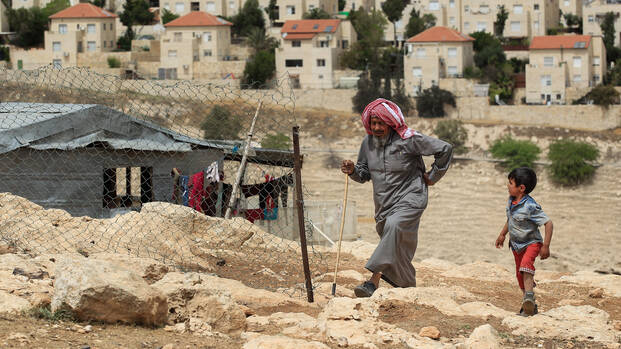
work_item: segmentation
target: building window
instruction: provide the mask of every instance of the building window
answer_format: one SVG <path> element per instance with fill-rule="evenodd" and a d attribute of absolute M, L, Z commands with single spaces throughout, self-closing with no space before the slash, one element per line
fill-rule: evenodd
<path fill-rule="evenodd" d="M 285 66 L 288 67 L 303 67 L 303 60 L 301 59 L 287 59 L 289 60 L 285 60 Z"/>
<path fill-rule="evenodd" d="M 449 76 L 449 77 L 453 77 L 457 76 L 457 66 L 448 66 L 447 72 Z"/>
<path fill-rule="evenodd" d="M 470 24 L 469 22 L 465 22 L 464 24 L 464 28 L 465 32 L 469 32 L 470 28 Z"/>
<path fill-rule="evenodd" d="M 318 79 L 323 79 L 324 76 L 321 74 L 319 74 L 318 77 Z"/>
<path fill-rule="evenodd" d="M 520 32 L 521 28 L 520 22 L 518 21 L 512 21 L 510 24 L 511 31 L 514 32 Z"/>
<path fill-rule="evenodd" d="M 206 11 L 209 12 L 214 12 L 216 11 L 216 7 L 215 2 L 211 1 L 210 1 L 206 3 Z"/>
<path fill-rule="evenodd" d="M 426 48 L 417 48 L 416 55 L 418 57 L 425 57 L 426 54 L 425 49 Z"/>
<path fill-rule="evenodd" d="M 212 55 L 212 50 L 204 50 L 203 53 L 204 57 L 211 57 Z"/>
<path fill-rule="evenodd" d="M 59 59 L 54 59 L 52 63 L 53 63 L 53 68 L 57 69 L 61 69 L 62 67 L 62 61 Z"/>
<path fill-rule="evenodd" d="M 573 57 L 573 67 L 576 68 L 580 68 L 581 66 L 581 57 L 577 56 Z"/>
<path fill-rule="evenodd" d="M 164 7 L 166 10 L 170 10 L 170 6 L 169 3 L 164 3 Z"/>
<path fill-rule="evenodd" d="M 235 2 L 233 1 L 229 1 L 229 8 L 231 9 L 235 9 Z"/>
<path fill-rule="evenodd" d="M 469 13 L 469 5 L 465 5 L 464 7 L 464 11 L 465 13 Z"/>
<path fill-rule="evenodd" d="M 295 6 L 286 6 L 286 10 L 288 15 L 294 15 L 295 13 Z"/>
<path fill-rule="evenodd" d="M 181 42 L 182 40 L 182 32 L 177 32 L 173 33 L 173 42 Z"/>
<path fill-rule="evenodd" d="M 175 50 L 169 50 L 168 53 L 168 57 L 177 57 L 177 51 Z"/>
<path fill-rule="evenodd" d="M 52 47 L 53 45 L 53 51 L 56 52 L 60 52 L 61 50 L 61 43 L 59 42 L 53 42 Z"/>
<path fill-rule="evenodd" d="M 67 25 L 65 24 L 59 24 L 59 33 L 62 34 L 66 34 L 67 32 Z"/>
<path fill-rule="evenodd" d="M 92 34 L 96 33 L 96 29 L 95 24 L 87 24 L 87 33 Z"/>
<path fill-rule="evenodd" d="M 329 42 L 326 40 L 323 40 L 319 41 L 319 47 L 329 47 Z"/>
<path fill-rule="evenodd" d="M 210 32 L 203 32 L 202 37 L 203 35 L 203 42 L 205 42 L 206 43 L 211 41 L 212 39 L 212 33 Z"/>
<path fill-rule="evenodd" d="M 342 40 L 342 47 L 343 49 L 347 49 L 348 47 L 348 40 Z"/>
<path fill-rule="evenodd" d="M 415 78 L 419 78 L 422 77 L 422 68 L 420 67 L 414 67 L 412 70 L 413 75 Z"/>
<path fill-rule="evenodd" d="M 593 80 L 597 82 L 600 80 L 600 76 L 598 74 L 594 74 L 593 76 Z"/>
<path fill-rule="evenodd" d="M 541 83 L 542 87 L 551 86 L 551 75 L 542 75 L 541 78 Z"/>
<path fill-rule="evenodd" d="M 429 10 L 432 11 L 436 11 L 440 9 L 440 4 L 437 0 L 433 0 L 429 2 Z"/>
<path fill-rule="evenodd" d="M 455 0 L 449 0 L 449 6 L 450 8 L 454 8 L 455 6 Z"/>
<path fill-rule="evenodd" d="M 570 5 L 570 0 L 564 0 L 564 5 L 565 7 L 569 7 Z"/>
<path fill-rule="evenodd" d="M 103 41 L 103 47 L 106 48 L 107 46 L 107 42 L 105 41 Z"/>
<path fill-rule="evenodd" d="M 484 14 L 488 14 L 490 12 L 489 7 L 488 5 L 480 5 L 479 9 L 479 13 Z"/>
<path fill-rule="evenodd" d="M 561 94 L 557 94 L 556 97 L 557 100 L 561 100 Z"/>
<path fill-rule="evenodd" d="M 599 66 L 600 64 L 600 57 L 597 56 L 593 58 L 593 66 Z"/>
<path fill-rule="evenodd" d="M 552 67 L 554 66 L 554 62 L 553 57 L 544 57 L 544 67 Z"/>
<path fill-rule="evenodd" d="M 449 17 L 449 25 L 453 27 L 455 26 L 455 17 Z"/>
<path fill-rule="evenodd" d="M 320 67 L 325 67 L 326 63 L 325 59 L 317 59 L 317 66 Z"/>
<path fill-rule="evenodd" d="M 486 31 L 487 27 L 487 23 L 485 22 L 477 22 L 477 31 Z"/>
<path fill-rule="evenodd" d="M 534 21 L 533 24 L 535 30 L 538 31 L 539 29 L 539 21 Z"/>
<path fill-rule="evenodd" d="M 106 29 L 106 23 L 102 23 L 102 31 L 105 31 Z"/>
<path fill-rule="evenodd" d="M 457 57 L 457 48 L 448 48 L 448 57 Z"/>
<path fill-rule="evenodd" d="M 539 9 L 539 4 L 535 3 L 537 4 L 533 4 L 535 5 L 533 6 L 535 11 L 538 11 Z"/>
<path fill-rule="evenodd" d="M 103 207 L 111 209 L 122 207 L 132 207 L 135 203 L 140 204 L 153 201 L 154 197 L 153 176 L 153 167 L 128 167 L 126 168 L 105 168 L 103 171 Z"/>
<path fill-rule="evenodd" d="M 588 17 L 588 21 L 589 23 L 593 23 L 594 21 L 594 17 L 593 15 L 589 15 Z"/>
<path fill-rule="evenodd" d="M 573 82 L 580 82 L 582 81 L 581 76 L 580 74 L 577 74 L 573 76 Z"/>
<path fill-rule="evenodd" d="M 175 10 L 177 13 L 178 14 L 182 14 L 184 11 L 184 3 L 180 2 L 176 2 L 178 3 L 175 3 Z"/>
<path fill-rule="evenodd" d="M 301 41 L 299 40 L 294 40 L 291 42 L 291 46 L 294 47 L 301 47 Z"/>
<path fill-rule="evenodd" d="M 96 42 L 94 41 L 88 41 L 87 44 L 87 50 L 88 52 L 92 52 L 96 51 Z"/>
<path fill-rule="evenodd" d="M 523 13 L 523 9 L 522 5 L 514 5 L 513 8 L 513 13 L 516 14 L 521 14 Z"/>
<path fill-rule="evenodd" d="M 114 47 L 114 43 L 112 39 L 110 42 L 110 47 Z"/>

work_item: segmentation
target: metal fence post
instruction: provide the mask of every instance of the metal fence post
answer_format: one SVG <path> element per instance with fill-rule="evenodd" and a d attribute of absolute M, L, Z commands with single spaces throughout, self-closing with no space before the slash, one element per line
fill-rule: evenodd
<path fill-rule="evenodd" d="M 308 302 L 311 303 L 314 301 L 313 296 L 313 291 L 309 265 L 304 220 L 304 213 L 302 189 L 301 168 L 302 164 L 299 143 L 299 126 L 294 126 L 292 130 L 293 134 L 294 158 L 295 188 L 297 211 L 300 240 L 306 287 Z"/>

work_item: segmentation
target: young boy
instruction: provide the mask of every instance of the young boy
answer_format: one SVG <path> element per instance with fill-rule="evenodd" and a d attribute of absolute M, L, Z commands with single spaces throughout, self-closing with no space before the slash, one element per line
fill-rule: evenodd
<path fill-rule="evenodd" d="M 507 233 L 510 234 L 509 245 L 515 257 L 517 281 L 524 295 L 520 315 L 529 316 L 538 313 L 533 290 L 535 269 L 534 262 L 538 254 L 543 260 L 550 256 L 549 248 L 553 232 L 553 226 L 552 222 L 533 198 L 528 195 L 536 186 L 537 180 L 535 172 L 526 166 L 515 169 L 509 173 L 507 186 L 509 194 L 508 204 L 506 208 L 507 220 L 495 243 L 496 248 L 502 248 Z M 539 227 L 545 225 L 545 240 L 540 236 Z"/>

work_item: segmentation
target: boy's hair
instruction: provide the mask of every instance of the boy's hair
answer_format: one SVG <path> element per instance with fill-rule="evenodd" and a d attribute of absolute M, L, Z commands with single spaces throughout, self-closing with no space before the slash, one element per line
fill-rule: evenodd
<path fill-rule="evenodd" d="M 516 186 L 525 185 L 525 194 L 529 194 L 535 187 L 537 183 L 537 177 L 535 171 L 528 167 L 520 167 L 513 170 L 509 173 L 508 178 L 509 179 L 514 181 Z"/>

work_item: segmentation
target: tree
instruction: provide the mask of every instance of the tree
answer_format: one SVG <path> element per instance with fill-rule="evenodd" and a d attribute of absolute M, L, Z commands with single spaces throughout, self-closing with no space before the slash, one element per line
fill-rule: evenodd
<path fill-rule="evenodd" d="M 105 0 L 90 0 L 88 2 L 98 7 L 103 8 L 104 8 L 105 4 Z"/>
<path fill-rule="evenodd" d="M 618 59 L 615 63 L 613 68 L 609 69 L 606 76 L 605 82 L 606 84 L 610 84 L 614 86 L 621 86 L 621 59 Z"/>
<path fill-rule="evenodd" d="M 425 14 L 421 19 L 419 11 L 418 12 L 414 7 L 410 13 L 410 18 L 406 27 L 406 37 L 410 38 L 434 26 L 436 22 L 436 17 L 432 14 Z"/>
<path fill-rule="evenodd" d="M 573 104 L 586 104 L 591 102 L 594 104 L 602 106 L 607 109 L 611 105 L 620 103 L 619 97 L 620 95 L 613 86 L 609 85 L 599 85 L 595 87 L 585 95 L 572 103 Z"/>
<path fill-rule="evenodd" d="M 598 149 L 593 145 L 586 143 L 563 139 L 550 144 L 548 158 L 551 162 L 549 169 L 553 180 L 562 185 L 576 185 L 587 181 L 591 179 L 595 172 L 595 167 L 590 163 L 598 159 L 599 153 Z"/>
<path fill-rule="evenodd" d="M 338 0 L 338 9 L 339 11 L 343 11 L 346 5 L 346 0 Z"/>
<path fill-rule="evenodd" d="M 65 9 L 71 6 L 69 0 L 54 0 L 50 2 L 43 8 L 43 10 L 44 14 L 48 17 Z"/>
<path fill-rule="evenodd" d="M 445 141 L 449 143 L 453 146 L 454 152 L 456 154 L 463 154 L 467 152 L 467 148 L 465 144 L 468 138 L 468 134 L 461 121 L 454 119 L 449 120 L 443 120 L 438 122 L 434 130 L 434 132 L 438 138 Z"/>
<path fill-rule="evenodd" d="M 179 16 L 179 15 L 172 12 L 164 8 L 162 12 L 162 17 L 161 15 L 162 23 L 164 25 L 180 17 Z"/>
<path fill-rule="evenodd" d="M 118 46 L 122 49 L 127 51 L 131 50 L 131 42 L 135 37 L 135 33 L 132 26 L 136 24 L 147 25 L 152 23 L 154 19 L 154 13 L 150 12 L 148 2 L 144 0 L 127 0 L 123 6 L 123 11 L 119 15 L 119 20 L 128 28 L 124 34 L 118 41 Z"/>
<path fill-rule="evenodd" d="M 258 52 L 246 63 L 243 75 L 242 83 L 243 87 L 256 89 L 261 88 L 266 88 L 266 82 L 273 77 L 276 68 L 275 65 L 275 56 L 273 52 L 264 50 Z"/>
<path fill-rule="evenodd" d="M 607 64 L 615 61 L 619 58 L 621 58 L 621 49 L 614 46 L 615 37 L 616 35 L 615 26 L 615 22 L 618 15 L 613 12 L 607 12 L 604 17 L 600 25 L 603 36 L 603 40 L 606 50 L 607 60 Z"/>
<path fill-rule="evenodd" d="M 267 15 L 271 25 L 273 26 L 275 20 L 278 19 L 279 15 L 278 10 L 277 0 L 270 0 L 268 6 L 264 9 Z"/>
<path fill-rule="evenodd" d="M 358 35 L 358 41 L 351 45 L 348 49 L 344 51 L 341 57 L 341 65 L 352 69 L 363 70 L 370 69 L 370 66 L 377 65 L 380 55 L 380 48 L 383 46 L 384 26 L 387 22 L 385 18 L 381 12 L 375 10 L 368 12 L 361 7 L 357 10 L 350 13 L 349 17 Z"/>
<path fill-rule="evenodd" d="M 381 81 L 380 76 L 376 74 L 369 77 L 369 71 L 364 71 L 360 76 L 357 85 L 357 91 L 352 100 L 353 107 L 353 111 L 357 113 L 362 113 L 364 109 L 369 102 L 374 100 L 380 97 L 380 89 Z"/>
<path fill-rule="evenodd" d="M 400 0 L 386 0 L 381 5 L 383 11 L 386 15 L 387 19 L 393 24 L 394 42 L 395 47 L 398 47 L 396 32 L 396 22 L 402 18 L 403 12 L 406 5 L 406 1 Z"/>
<path fill-rule="evenodd" d="M 430 88 L 423 90 L 417 99 L 416 104 L 416 108 L 420 117 L 445 117 L 444 105 L 448 104 L 456 108 L 456 103 L 454 95 L 449 91 L 441 89 L 437 86 L 433 86 Z"/>
<path fill-rule="evenodd" d="M 203 130 L 205 139 L 210 140 L 234 140 L 239 139 L 238 135 L 242 128 L 240 117 L 232 113 L 230 109 L 224 106 L 215 105 L 205 119 L 201 125 L 201 129 Z"/>
<path fill-rule="evenodd" d="M 231 20 L 233 24 L 232 31 L 233 34 L 239 36 L 246 36 L 251 29 L 255 27 L 265 29 L 265 23 L 262 11 L 260 9 L 258 0 L 249 0 L 245 2 L 245 3 L 240 12 L 234 16 Z"/>
<path fill-rule="evenodd" d="M 269 134 L 264 137 L 261 142 L 261 147 L 269 149 L 288 150 L 291 146 L 291 142 L 290 138 L 286 135 L 280 132 L 274 134 Z"/>
<path fill-rule="evenodd" d="M 303 14 L 303 19 L 330 19 L 331 17 L 329 13 L 322 9 L 318 8 L 313 8 L 312 10 Z"/>
<path fill-rule="evenodd" d="M 279 41 L 273 37 L 266 35 L 265 29 L 256 27 L 250 29 L 246 38 L 246 42 L 248 46 L 252 48 L 255 54 L 260 51 L 269 51 L 273 53 L 275 49 L 279 46 Z"/>
<path fill-rule="evenodd" d="M 565 20 L 565 25 L 573 32 L 578 34 L 582 34 L 583 30 L 582 22 L 582 18 L 577 15 L 569 13 L 565 14 L 563 14 L 564 22 Z"/>
<path fill-rule="evenodd" d="M 499 37 L 503 36 L 504 29 L 506 21 L 508 18 L 508 13 L 505 8 L 504 5 L 501 5 L 498 10 L 496 20 L 494 23 L 494 27 L 495 35 Z"/>
<path fill-rule="evenodd" d="M 21 8 L 16 10 L 12 9 L 7 9 L 7 14 L 10 30 L 16 33 L 14 38 L 9 42 L 16 46 L 25 48 L 39 46 L 43 44 L 44 40 L 44 33 L 48 26 L 48 20 L 46 15 L 43 10 L 37 7 L 33 7 L 29 9 Z"/>

